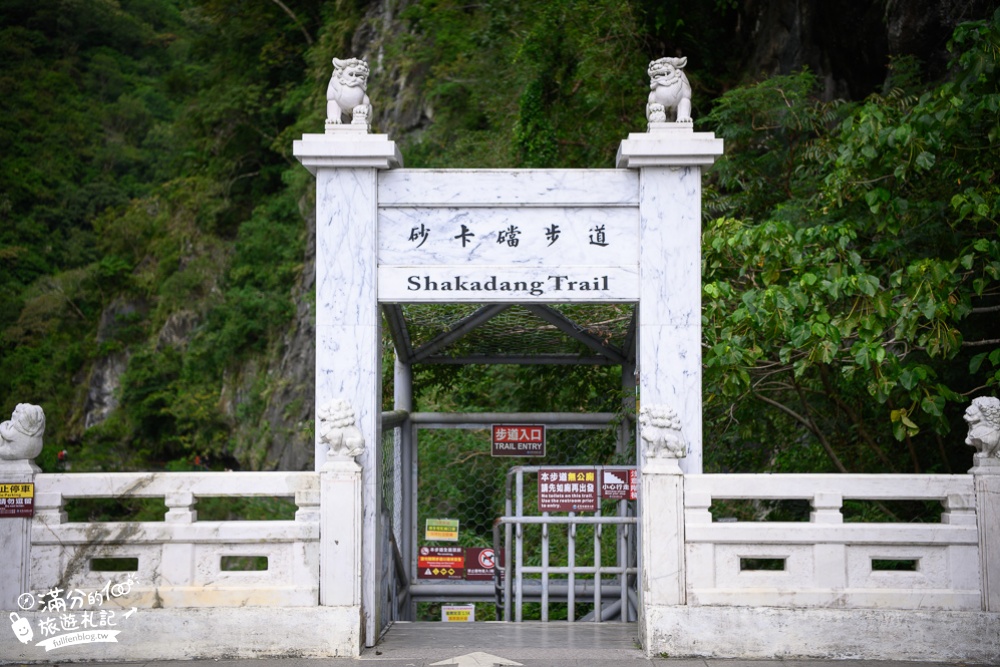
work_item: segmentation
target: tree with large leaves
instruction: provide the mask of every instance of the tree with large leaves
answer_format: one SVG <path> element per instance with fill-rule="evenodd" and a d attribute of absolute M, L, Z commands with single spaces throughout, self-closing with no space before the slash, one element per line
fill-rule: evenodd
<path fill-rule="evenodd" d="M 727 139 L 727 154 L 711 172 L 708 202 L 713 215 L 704 232 L 704 295 L 706 402 L 719 451 L 712 461 L 719 468 L 765 467 L 783 471 L 803 471 L 825 459 L 824 467 L 841 471 L 962 471 L 970 459 L 958 432 L 967 399 L 1000 383 L 1000 341 L 997 324 L 1000 307 L 1000 238 L 998 193 L 1000 93 L 996 71 L 1000 58 L 1000 11 L 990 21 L 959 25 L 952 41 L 952 73 L 948 81 L 922 91 L 912 62 L 898 61 L 884 93 L 855 104 L 822 104 L 811 97 L 815 80 L 808 72 L 773 79 L 723 95 L 705 122 Z"/>

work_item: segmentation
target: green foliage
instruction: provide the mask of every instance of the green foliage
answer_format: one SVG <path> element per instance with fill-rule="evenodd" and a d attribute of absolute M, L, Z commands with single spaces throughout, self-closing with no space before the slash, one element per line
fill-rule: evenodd
<path fill-rule="evenodd" d="M 995 138 L 1000 96 L 995 77 L 983 76 L 997 63 L 1000 13 L 990 22 L 961 26 L 953 43 L 967 49 L 957 56 L 955 79 L 934 87 L 918 98 L 896 91 L 850 106 L 828 107 L 809 98 L 812 80 L 807 73 L 774 79 L 725 94 L 707 119 L 727 140 L 727 155 L 712 172 L 712 210 L 724 216 L 707 222 L 704 237 L 704 311 L 708 400 L 723 428 L 735 417 L 742 439 L 763 439 L 773 425 L 754 428 L 759 402 L 776 411 L 787 435 L 801 433 L 840 470 L 867 470 L 902 467 L 915 471 L 960 469 L 967 452 L 943 449 L 942 438 L 958 425 L 968 395 L 997 384 L 995 325 L 1000 286 Z M 774 445 L 772 465 L 780 465 L 782 448 Z"/>
<path fill-rule="evenodd" d="M 951 42 L 956 55 L 947 82 L 923 83 L 914 60 L 896 59 L 882 94 L 857 103 L 816 103 L 814 77 L 804 72 L 734 89 L 743 42 L 732 38 L 743 10 L 730 0 L 694 4 L 563 0 L 545 3 L 415 0 L 398 9 L 405 34 L 376 42 L 391 70 L 376 70 L 371 89 L 411 167 L 609 167 L 625 130 L 641 129 L 646 61 L 679 51 L 690 58 L 696 108 L 727 87 L 706 122 L 726 138 L 728 155 L 710 173 L 705 241 L 706 403 L 710 464 L 722 469 L 962 469 L 967 452 L 950 448 L 966 396 L 1000 382 L 1000 352 L 995 341 L 1000 245 L 997 234 L 997 19 L 959 26 Z M 49 418 L 44 466 L 55 467 L 54 451 L 69 448 L 74 468 L 189 467 L 196 456 L 220 468 L 238 454 L 247 466 L 267 465 L 260 453 L 273 436 L 265 416 L 281 378 L 268 373 L 292 320 L 305 247 L 301 210 L 308 209 L 313 180 L 290 156 L 291 140 L 320 126 L 330 55 L 354 55 L 376 24 L 364 2 L 307 0 L 281 3 L 246 0 L 10 0 L 0 6 L 0 333 L 0 407 L 8 413 L 19 400 L 42 404 Z M 418 403 L 487 410 L 617 410 L 621 398 L 617 370 L 601 369 L 434 368 L 417 373 Z M 111 359 L 126 366 L 117 399 L 122 407 L 97 426 L 82 427 L 91 371 Z M 602 446 L 583 439 L 579 445 L 600 459 Z"/>
<path fill-rule="evenodd" d="M 278 141 L 282 131 L 295 124 L 313 83 L 302 81 L 305 49 L 322 18 L 324 2 L 296 3 L 293 19 L 276 3 L 151 0 L 72 2 L 14 0 L 0 7 L 0 93 L 0 253 L 5 269 L 0 278 L 0 395 L 8 412 L 18 400 L 43 404 L 48 417 L 47 450 L 69 449 L 74 469 L 159 468 L 209 455 L 221 465 L 231 451 L 231 418 L 223 409 L 223 377 L 250 357 L 271 351 L 293 314 L 292 288 L 302 269 L 302 222 L 296 204 L 308 187 L 287 158 L 291 141 Z M 99 425 L 83 430 L 82 413 L 90 371 L 111 358 L 127 365 L 117 398 L 122 407 Z M 269 387 L 257 385 L 245 404 L 256 404 Z"/>
<path fill-rule="evenodd" d="M 624 127 L 637 127 L 641 113 L 642 67 L 648 58 L 642 51 L 634 9 L 629 3 L 568 0 L 544 3 L 494 2 L 470 5 L 443 0 L 425 0 L 409 6 L 403 14 L 413 37 L 399 46 L 405 73 L 426 74 L 425 97 L 434 121 L 402 142 L 408 165 L 440 167 L 511 167 L 610 167 Z M 619 63 L 638 63 L 634 70 L 622 76 Z"/>

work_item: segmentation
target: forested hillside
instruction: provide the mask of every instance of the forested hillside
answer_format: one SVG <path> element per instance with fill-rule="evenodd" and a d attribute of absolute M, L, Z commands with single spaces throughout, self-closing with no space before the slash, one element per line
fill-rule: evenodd
<path fill-rule="evenodd" d="M 312 178 L 290 155 L 293 139 L 322 129 L 331 57 L 358 57 L 369 61 L 376 128 L 399 143 L 407 167 L 611 167 L 618 144 L 631 131 L 643 131 L 648 61 L 664 55 L 687 55 L 696 126 L 726 138 L 726 156 L 707 173 L 704 239 L 706 466 L 712 470 L 961 472 L 970 464 L 961 415 L 971 395 L 995 392 L 1000 376 L 1000 255 L 998 185 L 1000 116 L 1000 13 L 986 0 L 836 0 L 806 4 L 790 0 L 467 2 L 446 0 L 4 0 L 0 9 L 0 411 L 6 417 L 19 401 L 41 404 L 48 418 L 44 470 L 310 467 L 313 435 Z M 420 408 L 618 410 L 619 381 L 605 370 L 439 369 L 417 375 Z"/>

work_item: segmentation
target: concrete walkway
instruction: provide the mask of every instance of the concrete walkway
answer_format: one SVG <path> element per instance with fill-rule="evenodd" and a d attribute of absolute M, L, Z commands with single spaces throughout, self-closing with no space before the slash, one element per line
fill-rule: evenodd
<path fill-rule="evenodd" d="M 304 659 L 300 658 L 241 660 L 156 661 L 153 655 L 147 663 L 101 663 L 106 666 L 141 667 L 346 667 L 428 667 L 435 665 L 461 667 L 492 667 L 496 665 L 522 665 L 526 667 L 613 667 L 652 665 L 675 667 L 957 667 L 966 663 L 920 663 L 896 661 L 828 660 L 753 660 L 656 657 L 648 660 L 638 646 L 635 624 L 543 623 L 504 624 L 496 623 L 456 624 L 429 623 L 396 623 L 376 647 L 367 650 L 358 659 Z M 0 664 L 23 664 L 4 662 L 0 655 Z M 67 664 L 51 662 L 33 664 Z"/>

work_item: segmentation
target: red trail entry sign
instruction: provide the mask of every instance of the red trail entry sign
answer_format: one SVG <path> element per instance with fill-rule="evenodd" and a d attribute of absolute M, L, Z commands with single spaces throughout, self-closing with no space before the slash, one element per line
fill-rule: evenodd
<path fill-rule="evenodd" d="M 492 433 L 492 457 L 545 457 L 545 426 L 538 424 L 494 424 L 491 429 Z"/>

